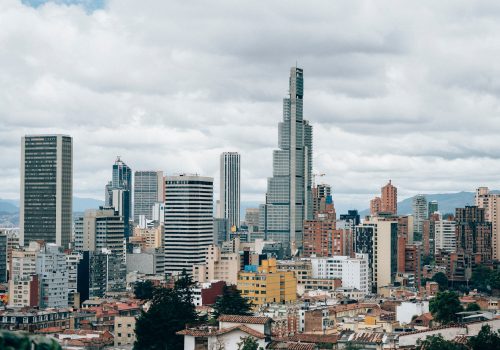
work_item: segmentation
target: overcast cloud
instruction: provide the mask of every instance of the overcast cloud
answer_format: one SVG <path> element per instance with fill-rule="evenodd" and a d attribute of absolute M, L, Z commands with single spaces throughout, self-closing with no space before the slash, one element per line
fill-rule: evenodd
<path fill-rule="evenodd" d="M 289 68 L 296 63 L 305 70 L 305 116 L 314 126 L 314 169 L 327 175 L 320 180 L 333 185 L 335 202 L 340 207 L 366 208 L 371 197 L 391 178 L 403 198 L 419 193 L 470 191 L 481 184 L 499 189 L 500 159 L 500 1 L 295 1 L 167 1 L 163 0 L 37 1 L 0 0 L 0 198 L 19 198 L 20 137 L 28 133 L 67 133 L 74 137 L 74 195 L 101 199 L 117 154 L 135 170 L 158 169 L 168 173 L 191 172 L 215 177 L 217 186 L 219 154 L 224 151 L 239 151 L 242 155 L 243 201 L 263 201 L 267 177 L 271 175 L 272 149 L 277 148 L 277 124 L 282 119 L 281 100 L 287 93 Z"/>

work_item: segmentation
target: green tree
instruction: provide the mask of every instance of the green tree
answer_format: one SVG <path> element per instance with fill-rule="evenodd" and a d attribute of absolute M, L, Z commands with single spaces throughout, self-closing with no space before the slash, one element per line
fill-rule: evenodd
<path fill-rule="evenodd" d="M 443 292 L 439 292 L 434 298 L 430 300 L 429 309 L 433 316 L 434 320 L 435 320 L 443 324 L 451 323 L 456 321 L 457 317 L 456 313 L 463 311 L 463 309 L 460 303 L 459 298 L 457 293 L 452 291 L 445 291 Z"/>
<path fill-rule="evenodd" d="M 466 311 L 478 311 L 480 310 L 480 306 L 476 303 L 475 302 L 473 303 L 469 303 L 466 308 Z"/>
<path fill-rule="evenodd" d="M 135 330 L 137 339 L 133 348 L 137 350 L 146 349 L 158 350 L 183 349 L 183 337 L 176 335 L 176 332 L 182 330 L 188 325 L 197 323 L 198 319 L 194 305 L 192 302 L 192 295 L 188 286 L 192 285 L 192 281 L 188 275 L 183 273 L 176 283 L 174 289 L 160 288 L 155 289 L 153 297 L 151 301 L 151 305 L 147 312 L 143 312 L 137 321 Z"/>
<path fill-rule="evenodd" d="M 139 281 L 135 283 L 134 288 L 134 294 L 136 298 L 143 300 L 149 300 L 153 298 L 153 294 L 155 288 L 153 284 L 150 280 L 145 280 L 147 281 Z"/>
<path fill-rule="evenodd" d="M 429 336 L 424 340 L 417 346 L 417 350 L 466 350 L 466 347 L 460 344 L 455 343 L 451 341 L 446 340 L 440 335 Z"/>
<path fill-rule="evenodd" d="M 496 350 L 500 349 L 500 330 L 494 333 L 489 325 L 484 325 L 481 329 L 477 336 L 471 337 L 468 342 L 469 347 L 473 350 Z"/>
<path fill-rule="evenodd" d="M 490 280 L 493 274 L 493 271 L 487 267 L 482 265 L 478 265 L 474 270 L 471 277 L 470 282 L 471 287 L 476 289 L 482 292 L 490 292 L 491 290 L 490 284 Z"/>
<path fill-rule="evenodd" d="M 432 281 L 436 282 L 439 286 L 439 290 L 442 291 L 448 289 L 448 279 L 446 275 L 442 272 L 438 272 L 432 277 Z"/>
<path fill-rule="evenodd" d="M 215 305 L 213 306 L 214 310 L 213 317 L 217 318 L 221 315 L 252 315 L 251 311 L 252 305 L 248 300 L 241 296 L 241 292 L 234 286 L 224 286 L 223 290 L 223 294 L 217 298 Z"/>
<path fill-rule="evenodd" d="M 255 338 L 248 336 L 247 337 L 243 337 L 239 338 L 242 340 L 238 343 L 238 350 L 258 350 L 263 348 L 261 346 L 259 349 L 258 343 Z"/>
<path fill-rule="evenodd" d="M 22 332 L 13 332 L 4 330 L 0 330 L 0 349 L 4 349 L 33 350 L 61 350 L 61 347 L 54 339 L 39 335 L 35 335 Z"/>

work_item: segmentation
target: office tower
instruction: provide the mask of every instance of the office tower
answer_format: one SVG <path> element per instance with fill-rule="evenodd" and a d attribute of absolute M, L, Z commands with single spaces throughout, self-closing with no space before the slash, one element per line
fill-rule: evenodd
<path fill-rule="evenodd" d="M 261 206 L 260 218 L 263 225 L 258 229 L 265 234 L 267 239 L 283 242 L 286 248 L 291 250 L 291 254 L 296 254 L 302 245 L 303 231 L 303 221 L 312 219 L 312 195 L 311 191 L 312 179 L 312 128 L 307 121 L 303 119 L 303 95 L 304 91 L 303 70 L 293 66 L 290 71 L 289 90 L 289 96 L 283 100 L 283 120 L 279 125 L 279 149 L 273 152 L 273 177 L 268 179 L 266 199 L 266 204 Z"/>
<path fill-rule="evenodd" d="M 427 201 L 424 195 L 419 194 L 413 197 L 412 202 L 412 209 L 414 220 L 414 233 L 416 237 L 416 240 L 420 241 L 423 233 L 423 224 L 427 217 L 428 210 Z"/>
<path fill-rule="evenodd" d="M 156 203 L 163 203 L 164 190 L 163 171 L 135 171 L 134 176 L 134 222 L 138 224 L 140 215 L 144 215 L 147 220 L 153 220 L 153 208 Z"/>
<path fill-rule="evenodd" d="M 165 226 L 164 230 L 165 264 L 165 272 L 170 273 L 179 273 L 184 269 L 191 274 L 193 264 L 204 263 L 206 250 L 214 242 L 213 221 L 213 178 L 185 174 L 165 177 Z"/>
<path fill-rule="evenodd" d="M 382 201 L 380 197 L 374 197 L 370 202 L 370 214 L 371 216 L 375 216 L 378 215 L 379 212 L 381 212 Z"/>
<path fill-rule="evenodd" d="M 240 156 L 237 152 L 223 152 L 220 157 L 220 209 L 222 214 L 221 218 L 227 219 L 229 227 L 240 227 L 240 185 L 241 181 Z"/>
<path fill-rule="evenodd" d="M 22 138 L 21 167 L 20 210 L 20 244 L 25 245 L 34 240 L 43 240 L 47 242 L 52 242 L 67 248 L 71 238 L 72 220 L 72 138 L 64 135 L 30 135 Z"/>
<path fill-rule="evenodd" d="M 439 219 L 435 222 L 434 226 L 435 242 L 435 255 L 438 255 L 444 252 L 453 253 L 456 251 L 455 221 L 451 220 L 445 220 L 439 214 Z"/>
<path fill-rule="evenodd" d="M 312 188 L 313 208 L 313 218 L 315 218 L 318 212 L 326 210 L 325 209 L 325 202 L 327 197 L 330 196 L 331 198 L 331 186 L 326 184 L 318 184 L 317 186 Z"/>
<path fill-rule="evenodd" d="M 66 257 L 61 247 L 53 243 L 49 243 L 41 246 L 40 251 L 37 256 L 37 274 L 39 275 L 40 283 L 40 308 L 64 308 L 68 307 L 68 273 L 66 261 Z"/>
<path fill-rule="evenodd" d="M 245 213 L 245 224 L 249 227 L 255 227 L 255 231 L 259 230 L 258 229 L 259 223 L 259 209 L 257 208 L 246 208 Z"/>
<path fill-rule="evenodd" d="M 438 211 L 438 202 L 435 200 L 433 200 L 428 202 L 428 211 L 427 218 L 431 218 L 431 215 L 436 212 Z"/>
<path fill-rule="evenodd" d="M 115 208 L 123 218 L 125 238 L 127 238 L 131 235 L 130 222 L 132 211 L 132 171 L 121 159 L 118 155 L 112 168 L 112 181 L 105 186 L 105 206 Z"/>
<path fill-rule="evenodd" d="M 392 185 L 392 181 L 389 180 L 388 184 L 381 188 L 381 212 L 389 214 L 397 215 L 397 188 Z"/>
<path fill-rule="evenodd" d="M 357 210 L 348 210 L 348 213 L 346 214 L 341 214 L 340 216 L 340 220 L 343 220 L 351 223 L 355 226 L 360 224 L 360 215 L 359 215 Z"/>
<path fill-rule="evenodd" d="M 215 242 L 213 243 L 216 243 L 218 247 L 221 247 L 223 242 L 229 239 L 228 223 L 227 219 L 223 218 L 214 218 L 214 234 Z"/>
<path fill-rule="evenodd" d="M 500 194 L 496 193 L 491 193 L 487 187 L 479 187 L 476 191 L 475 201 L 477 207 L 485 209 L 485 217 L 486 221 L 491 222 L 492 226 L 492 257 L 496 260 L 500 260 Z"/>
<path fill-rule="evenodd" d="M 393 218 L 372 217 L 360 225 L 356 226 L 355 237 L 355 252 L 359 254 L 368 254 L 370 279 L 373 292 L 378 292 L 379 288 L 390 285 L 395 279 L 397 269 L 398 243 L 398 224 L 397 220 Z"/>
<path fill-rule="evenodd" d="M 100 251 L 103 249 L 109 249 L 115 256 L 124 257 L 124 224 L 123 219 L 113 207 L 101 207 L 98 209 L 89 209 L 85 211 L 84 216 L 76 218 L 75 223 L 75 250 L 80 252 L 89 251 Z"/>
<path fill-rule="evenodd" d="M 7 273 L 8 253 L 8 238 L 7 234 L 0 231 L 0 283 L 6 283 L 7 281 Z"/>
<path fill-rule="evenodd" d="M 476 264 L 484 264 L 491 263 L 492 259 L 492 223 L 485 220 L 485 209 L 474 206 L 467 206 L 464 208 L 456 208 L 456 217 L 455 215 L 456 226 L 455 230 L 456 236 L 456 243 L 457 253 L 463 253 L 466 266 L 471 267 Z"/>

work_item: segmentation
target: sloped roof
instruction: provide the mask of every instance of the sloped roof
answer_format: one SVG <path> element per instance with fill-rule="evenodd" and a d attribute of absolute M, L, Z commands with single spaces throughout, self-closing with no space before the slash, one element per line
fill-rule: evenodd
<path fill-rule="evenodd" d="M 221 315 L 218 320 L 220 322 L 225 322 L 240 323 L 245 324 L 243 323 L 254 324 L 265 324 L 273 320 L 269 317 L 261 316 L 253 316 L 231 315 Z"/>
<path fill-rule="evenodd" d="M 192 328 L 183 330 L 175 333 L 181 335 L 187 335 L 199 337 L 203 337 L 216 336 L 226 334 L 236 330 L 240 330 L 256 338 L 262 339 L 266 338 L 264 334 L 254 330 L 244 325 L 238 325 L 233 327 L 220 329 L 210 328 Z"/>

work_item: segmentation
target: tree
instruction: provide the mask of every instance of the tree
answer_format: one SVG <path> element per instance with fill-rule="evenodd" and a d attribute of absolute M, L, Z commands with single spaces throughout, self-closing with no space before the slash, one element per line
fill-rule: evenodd
<path fill-rule="evenodd" d="M 475 302 L 473 303 L 469 303 L 466 308 L 466 311 L 478 311 L 480 310 L 480 306 L 476 303 Z"/>
<path fill-rule="evenodd" d="M 214 318 L 218 318 L 219 316 L 224 314 L 231 315 L 252 315 L 251 311 L 252 305 L 248 300 L 241 296 L 241 292 L 234 286 L 224 286 L 223 290 L 223 294 L 217 298 L 215 305 L 213 306 L 214 310 Z"/>
<path fill-rule="evenodd" d="M 139 281 L 135 283 L 134 290 L 134 294 L 136 298 L 143 300 L 149 300 L 153 298 L 153 294 L 155 288 L 153 284 L 150 280 L 145 280 L 147 281 Z"/>
<path fill-rule="evenodd" d="M 442 291 L 446 290 L 448 287 L 448 279 L 446 275 L 442 272 L 438 272 L 432 277 L 432 281 L 436 282 L 439 286 L 439 290 Z"/>
<path fill-rule="evenodd" d="M 424 340 L 417 346 L 417 350 L 464 350 L 467 348 L 461 344 L 453 343 L 455 342 L 445 340 L 441 334 L 437 335 L 429 336 Z"/>
<path fill-rule="evenodd" d="M 194 304 L 192 302 L 192 295 L 188 286 L 192 285 L 192 281 L 188 275 L 183 273 L 176 283 L 174 289 L 160 288 L 155 289 L 150 308 L 147 312 L 143 312 L 137 321 L 136 326 L 136 341 L 134 345 L 134 349 L 159 349 L 179 349 L 183 348 L 183 337 L 176 335 L 176 332 L 182 330 L 189 324 L 195 324 L 198 320 Z"/>
<path fill-rule="evenodd" d="M 247 336 L 248 337 L 243 337 L 239 338 L 242 340 L 238 343 L 238 350 L 259 350 L 258 343 L 253 337 Z M 262 348 L 263 347 L 259 348 L 262 349 Z"/>
<path fill-rule="evenodd" d="M 494 333 L 489 325 L 484 325 L 481 329 L 477 336 L 471 337 L 468 342 L 469 347 L 473 350 L 496 350 L 500 349 L 500 330 Z"/>
<path fill-rule="evenodd" d="M 429 309 L 433 316 L 434 320 L 435 320 L 443 324 L 446 324 L 454 322 L 457 320 L 457 313 L 463 311 L 463 309 L 460 303 L 459 298 L 457 293 L 452 291 L 443 291 L 445 292 L 440 292 L 430 301 L 429 305 Z"/>
<path fill-rule="evenodd" d="M 470 283 L 471 287 L 476 289 L 482 292 L 490 292 L 491 289 L 490 284 L 490 280 L 493 274 L 493 271 L 487 267 L 482 265 L 478 265 L 474 270 L 471 277 Z"/>

